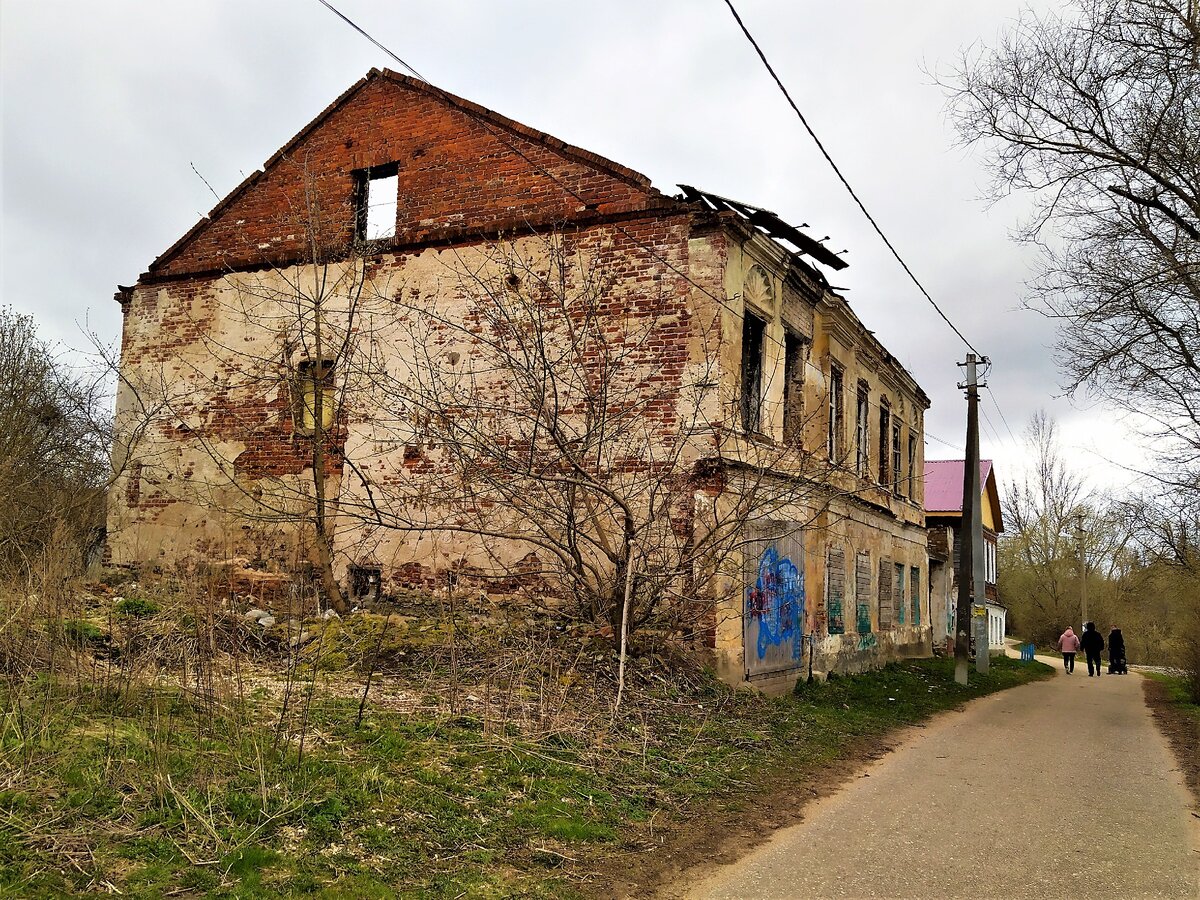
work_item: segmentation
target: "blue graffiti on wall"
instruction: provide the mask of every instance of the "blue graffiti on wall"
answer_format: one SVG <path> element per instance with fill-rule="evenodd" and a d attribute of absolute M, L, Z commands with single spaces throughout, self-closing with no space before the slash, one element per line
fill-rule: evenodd
<path fill-rule="evenodd" d="M 759 659 L 764 659 L 770 646 L 779 646 L 791 641 L 793 658 L 800 661 L 802 654 L 800 637 L 805 604 L 803 572 L 787 557 L 780 559 L 773 545 L 765 550 L 759 562 L 757 579 L 753 587 L 748 588 L 747 607 L 750 617 L 758 622 L 757 652 Z"/>

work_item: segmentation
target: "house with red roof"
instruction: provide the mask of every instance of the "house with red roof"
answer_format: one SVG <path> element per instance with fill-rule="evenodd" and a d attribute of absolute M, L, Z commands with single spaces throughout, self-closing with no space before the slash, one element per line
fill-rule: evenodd
<path fill-rule="evenodd" d="M 926 460 L 924 469 L 926 522 L 928 533 L 931 604 L 933 610 L 934 644 L 952 650 L 958 589 L 957 577 L 963 536 L 963 489 L 965 460 Z M 1006 607 L 1000 602 L 997 565 L 997 537 L 1004 531 L 1001 504 L 992 460 L 980 460 L 981 508 L 984 548 L 985 598 L 972 598 L 977 604 L 981 599 L 987 611 L 990 650 L 1002 649 L 1006 626 Z"/>

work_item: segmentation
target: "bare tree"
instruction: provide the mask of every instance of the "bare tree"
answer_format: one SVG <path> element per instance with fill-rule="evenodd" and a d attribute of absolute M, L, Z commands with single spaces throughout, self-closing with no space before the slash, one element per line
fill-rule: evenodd
<path fill-rule="evenodd" d="M 448 538 L 460 573 L 539 590 L 549 605 L 565 598 L 567 617 L 598 624 L 623 648 L 627 636 L 650 625 L 690 635 L 711 624 L 717 591 L 741 588 L 732 571 L 752 523 L 786 520 L 796 528 L 814 528 L 832 499 L 828 461 L 802 449 L 803 422 L 796 420 L 790 445 L 745 440 L 729 425 L 739 417 L 739 399 L 721 395 L 716 312 L 694 313 L 673 284 L 640 285 L 634 301 L 615 292 L 616 264 L 599 238 L 552 235 L 455 251 L 443 265 L 444 289 L 432 296 L 405 290 L 393 298 L 397 311 L 393 326 L 373 329 L 376 363 L 361 393 L 380 412 L 359 445 L 382 448 L 375 458 L 358 455 L 354 477 L 340 499 L 340 511 L 363 535 L 352 544 L 379 559 L 416 535 Z"/>
<path fill-rule="evenodd" d="M 48 564 L 66 572 L 78 571 L 88 551 L 103 536 L 104 496 L 111 475 L 108 463 L 109 416 L 104 412 L 108 400 L 102 379 L 87 376 L 64 363 L 47 343 L 38 338 L 34 321 L 5 307 L 0 308 L 0 492 L 5 496 L 0 511 L 0 569 L 6 577 L 29 575 Z"/>
<path fill-rule="evenodd" d="M 1200 558 L 1197 554 L 1197 541 L 1200 537 L 1200 517 L 1193 494 L 1127 498 L 1120 507 L 1136 547 L 1135 564 L 1122 573 L 1122 582 L 1127 585 L 1119 612 L 1134 651 L 1149 663 L 1172 663 L 1186 671 L 1192 698 L 1200 702 Z"/>
<path fill-rule="evenodd" d="M 1016 627 L 1035 639 L 1048 640 L 1080 616 L 1080 578 L 1097 581 L 1092 590 L 1093 614 L 1119 595 L 1120 576 L 1130 562 L 1127 547 L 1131 536 L 1124 516 L 1110 508 L 1105 498 L 1085 488 L 1083 479 L 1068 466 L 1058 446 L 1056 424 L 1042 411 L 1033 416 L 1025 433 L 1032 465 L 1030 471 L 1007 487 L 1004 514 L 1008 530 L 1001 543 L 1005 575 L 1005 595 L 1012 608 Z"/>
<path fill-rule="evenodd" d="M 940 80 L 950 93 L 950 110 L 964 143 L 987 148 L 998 195 L 1021 190 L 1034 196 L 1037 211 L 1019 235 L 1042 246 L 1044 265 L 1028 305 L 1061 322 L 1058 358 L 1070 391 L 1089 390 L 1139 412 L 1164 456 L 1159 476 L 1165 483 L 1200 492 L 1200 130 L 1200 7 L 1195 0 L 1080 0 L 1069 13 L 1024 14 L 997 45 L 966 54 L 957 70 Z"/>
<path fill-rule="evenodd" d="M 355 217 L 329 211 L 317 184 L 294 208 L 280 232 L 306 235 L 304 256 L 230 271 L 197 300 L 186 348 L 171 350 L 155 379 L 170 415 L 157 428 L 166 472 L 187 475 L 155 489 L 219 513 L 226 525 L 212 532 L 279 544 L 302 530 L 312 538 L 297 558 L 311 557 L 331 603 L 345 610 L 344 586 L 365 571 L 423 582 L 467 576 L 498 593 L 522 592 L 561 618 L 592 623 L 623 649 L 630 635 L 649 628 L 695 637 L 712 628 L 720 599 L 741 593 L 743 546 L 766 535 L 828 527 L 835 516 L 829 501 L 862 485 L 846 458 L 851 442 L 817 424 L 830 398 L 804 397 L 805 342 L 794 336 L 774 347 L 763 332 L 752 398 L 720 370 L 723 300 L 701 303 L 672 263 L 647 276 L 644 257 L 609 229 L 570 230 L 435 249 L 399 259 L 335 226 Z M 782 418 L 780 441 L 756 434 Z"/>
<path fill-rule="evenodd" d="M 165 352 L 155 347 L 132 351 L 122 370 L 128 385 L 124 410 L 138 412 L 149 402 L 155 408 L 153 437 L 141 447 L 135 465 L 136 479 L 153 484 L 156 494 L 211 511 L 215 522 L 213 543 L 224 553 L 255 543 L 255 557 L 290 555 L 296 570 L 311 566 L 331 607 L 344 614 L 349 608 L 339 577 L 335 549 L 337 509 L 349 417 L 356 404 L 346 391 L 362 381 L 353 374 L 362 363 L 363 312 L 372 299 L 385 293 L 372 268 L 370 240 L 345 225 L 356 220 L 345 199 L 332 200 L 321 180 L 309 174 L 305 159 L 284 159 L 282 165 L 293 167 L 297 187 L 277 226 L 298 239 L 299 254 L 276 259 L 258 247 L 241 248 L 260 265 L 230 268 L 196 303 L 179 302 L 173 329 L 194 336 Z M 126 487 L 131 506 L 138 503 L 139 487 Z"/>

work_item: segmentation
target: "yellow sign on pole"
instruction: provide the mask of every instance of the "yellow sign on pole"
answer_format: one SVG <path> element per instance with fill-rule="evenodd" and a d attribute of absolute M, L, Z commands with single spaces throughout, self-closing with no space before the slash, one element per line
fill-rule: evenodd
<path fill-rule="evenodd" d="M 972 608 L 972 615 L 976 617 L 982 617 L 986 616 L 986 607 L 982 605 L 974 605 Z"/>

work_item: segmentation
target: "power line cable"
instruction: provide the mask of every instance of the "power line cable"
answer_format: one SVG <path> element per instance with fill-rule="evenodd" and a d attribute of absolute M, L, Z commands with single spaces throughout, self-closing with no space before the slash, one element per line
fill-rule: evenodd
<path fill-rule="evenodd" d="M 985 386 L 995 408 L 1000 416 L 1006 430 L 1015 444 L 1021 443 L 1014 434 L 994 393 L 989 387 Z"/>
<path fill-rule="evenodd" d="M 382 50 L 390 57 L 410 72 L 443 100 L 481 125 L 492 135 L 539 173 L 554 183 L 568 195 L 582 204 L 589 202 L 571 187 L 531 158 L 475 110 L 464 104 L 452 95 L 438 87 L 422 75 L 413 67 L 326 0 L 317 0 L 323 5 Z M 614 228 L 654 259 L 660 262 L 695 288 L 731 312 L 728 299 L 716 295 L 690 278 L 688 274 L 680 269 L 618 223 L 613 223 Z M 781 343 L 776 339 L 771 338 L 777 344 Z"/>
<path fill-rule="evenodd" d="M 768 60 L 765 54 L 743 21 L 731 0 L 724 0 L 741 30 L 752 46 L 769 73 L 808 133 L 841 182 L 879 236 L 906 273 L 938 314 L 969 349 L 978 355 L 982 356 L 940 307 L 909 267 L 856 193 L 795 102 Z"/>
<path fill-rule="evenodd" d="M 965 450 L 961 447 L 939 437 L 926 429 L 924 435 L 946 446 L 960 454 L 965 454 Z"/>
<path fill-rule="evenodd" d="M 414 76 L 423 82 L 433 91 L 448 103 L 482 125 L 508 148 L 519 156 L 533 168 L 558 186 L 567 194 L 581 203 L 588 202 L 567 184 L 533 160 L 518 147 L 508 140 L 506 136 L 481 117 L 477 111 L 457 101 L 455 97 L 439 88 L 422 75 L 411 65 L 375 38 L 369 33 L 326 0 L 317 0 L 323 5 L 358 32 Z M 654 259 L 662 263 L 674 273 L 682 278 L 689 284 L 713 300 L 724 308 L 729 309 L 729 298 L 720 297 L 714 294 L 706 287 L 697 283 L 686 273 L 659 254 L 651 247 L 632 234 L 618 223 L 614 223 L 614 228 Z M 923 434 L 960 453 L 964 452 L 961 448 L 923 429 Z M 971 349 L 974 349 L 942 313 L 942 316 L 947 322 Z M 776 339 L 772 339 L 777 344 L 783 344 Z M 936 302 L 933 307 L 937 309 Z M 932 298 L 928 298 L 932 304 Z M 942 312 L 938 308 L 939 315 Z M 900 264 L 904 265 L 902 259 Z M 733 12 L 736 18 L 736 11 Z M 908 271 L 906 264 L 905 270 Z M 833 164 L 830 158 L 831 165 Z"/>
<path fill-rule="evenodd" d="M 990 438 L 998 444 L 1001 443 L 1001 439 L 997 430 L 987 413 L 987 411 L 981 408 L 980 411 L 983 418 L 983 422 L 990 434 L 989 433 Z"/>
<path fill-rule="evenodd" d="M 429 81 L 414 68 L 335 7 L 325 0 L 317 0 L 323 5 L 349 25 L 378 48 L 389 56 L 418 79 L 429 84 Z"/>
<path fill-rule="evenodd" d="M 841 182 L 876 232 L 906 273 L 937 313 L 967 347 L 978 355 L 983 356 L 949 318 L 922 284 L 888 238 L 840 169 L 796 103 L 744 22 L 731 0 L 724 0 L 742 32 L 755 50 L 761 61 L 810 136 Z M 988 391 L 1008 433 L 1015 443 L 1019 443 L 1009 424 L 994 394 Z"/>

